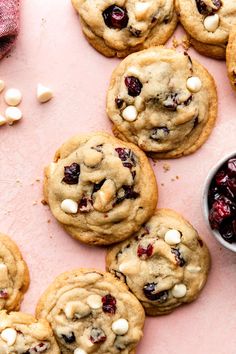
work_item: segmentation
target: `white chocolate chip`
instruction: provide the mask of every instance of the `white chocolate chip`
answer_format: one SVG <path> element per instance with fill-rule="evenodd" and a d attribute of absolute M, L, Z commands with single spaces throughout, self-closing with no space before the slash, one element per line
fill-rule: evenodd
<path fill-rule="evenodd" d="M 74 354 L 87 354 L 87 352 L 81 348 L 77 348 L 74 350 Z"/>
<path fill-rule="evenodd" d="M 204 25 L 205 29 L 209 32 L 215 32 L 219 26 L 219 23 L 220 19 L 218 14 L 213 14 L 215 15 L 207 16 L 204 21 Z"/>
<path fill-rule="evenodd" d="M 131 66 L 129 67 L 128 67 L 126 72 L 126 76 L 132 76 L 139 77 L 141 75 L 141 71 L 135 66 Z"/>
<path fill-rule="evenodd" d="M 84 157 L 84 161 L 85 165 L 89 167 L 93 167 L 100 163 L 103 157 L 102 153 L 97 151 L 94 149 L 88 149 L 90 150 L 86 150 Z"/>
<path fill-rule="evenodd" d="M 68 302 L 65 307 L 65 313 L 67 318 L 69 319 L 78 318 L 82 318 L 88 316 L 91 312 L 91 311 L 88 305 L 83 303 L 79 301 L 70 301 L 72 302 Z"/>
<path fill-rule="evenodd" d="M 5 117 L 1 115 L 0 116 L 0 126 L 1 126 L 7 123 L 7 121 Z"/>
<path fill-rule="evenodd" d="M 56 166 L 57 164 L 52 162 L 51 164 L 50 162 L 50 168 L 49 166 L 50 174 L 53 174 L 55 172 L 56 168 Z"/>
<path fill-rule="evenodd" d="M 136 107 L 131 105 L 129 106 L 127 106 L 122 112 L 122 116 L 126 121 L 131 122 L 135 121 L 137 118 L 138 113 Z"/>
<path fill-rule="evenodd" d="M 140 268 L 139 262 L 132 260 L 120 264 L 119 267 L 119 271 L 124 274 L 126 275 L 137 274 L 139 272 L 139 268 Z"/>
<path fill-rule="evenodd" d="M 151 4 L 149 3 L 151 2 L 136 2 L 135 5 L 134 14 L 135 12 L 135 17 L 139 20 L 141 20 L 145 18 L 145 16 L 146 16 Z"/>
<path fill-rule="evenodd" d="M 110 209 L 109 205 L 112 200 L 114 199 L 116 192 L 116 187 L 113 181 L 109 179 L 105 181 L 101 188 L 96 194 L 95 200 L 93 206 L 95 210 L 102 211 L 108 208 Z"/>
<path fill-rule="evenodd" d="M 187 289 L 185 285 L 183 284 L 177 284 L 173 287 L 172 291 L 172 295 L 176 298 L 181 298 L 185 296 L 187 292 Z"/>
<path fill-rule="evenodd" d="M 14 329 L 10 328 L 8 328 L 4 329 L 1 333 L 1 338 L 6 342 L 8 346 L 12 346 L 15 342 L 16 341 L 17 333 Z"/>
<path fill-rule="evenodd" d="M 199 266 L 192 266 L 190 265 L 186 267 L 186 270 L 190 272 L 191 273 L 197 273 L 201 271 L 201 267 Z"/>
<path fill-rule="evenodd" d="M 7 120 L 7 121 L 10 125 L 14 123 L 15 122 L 19 121 L 22 117 L 23 116 L 21 110 L 19 108 L 15 107 L 8 107 L 5 111 L 5 116 Z"/>
<path fill-rule="evenodd" d="M 49 101 L 53 97 L 53 93 L 51 89 L 42 85 L 43 84 L 38 84 L 37 89 L 37 98 L 40 103 L 44 103 Z"/>
<path fill-rule="evenodd" d="M 117 320 L 112 323 L 112 330 L 115 334 L 119 335 L 123 335 L 127 333 L 129 328 L 129 324 L 127 320 L 125 319 L 119 319 Z"/>
<path fill-rule="evenodd" d="M 4 90 L 5 86 L 5 82 L 2 80 L 0 80 L 0 93 Z"/>
<path fill-rule="evenodd" d="M 202 83 L 199 77 L 193 77 L 195 76 L 188 78 L 187 83 L 186 85 L 189 91 L 195 93 L 199 92 L 201 90 L 202 84 Z"/>
<path fill-rule="evenodd" d="M 78 203 L 74 201 L 71 199 L 66 199 L 62 201 L 61 205 L 61 209 L 66 213 L 72 214 L 76 214 L 78 211 Z"/>
<path fill-rule="evenodd" d="M 13 88 L 9 89 L 8 89 L 5 94 L 4 97 L 6 103 L 11 106 L 16 106 L 20 103 L 22 99 L 22 95 L 20 91 L 20 90 Z"/>
<path fill-rule="evenodd" d="M 90 307 L 90 308 L 94 309 L 98 309 L 102 307 L 102 300 L 101 296 L 97 295 L 89 295 L 87 299 L 87 303 Z"/>
<path fill-rule="evenodd" d="M 165 242 L 170 245 L 175 245 L 180 243 L 181 241 L 181 235 L 179 231 L 174 229 L 172 229 L 167 231 L 164 237 Z"/>

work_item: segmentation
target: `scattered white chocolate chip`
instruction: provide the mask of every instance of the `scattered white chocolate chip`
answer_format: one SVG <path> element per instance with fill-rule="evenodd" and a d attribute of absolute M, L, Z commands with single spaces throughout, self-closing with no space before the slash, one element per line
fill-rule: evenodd
<path fill-rule="evenodd" d="M 0 80 L 0 93 L 4 90 L 5 86 L 5 82 L 2 80 Z"/>
<path fill-rule="evenodd" d="M 185 296 L 187 292 L 187 289 L 185 285 L 183 284 L 177 284 L 173 287 L 172 291 L 172 295 L 176 298 L 181 298 Z"/>
<path fill-rule="evenodd" d="M 195 76 L 188 78 L 187 83 L 186 85 L 189 91 L 195 93 L 200 91 L 202 86 L 202 83 L 199 77 L 193 77 Z"/>
<path fill-rule="evenodd" d="M 10 106 L 16 106 L 20 103 L 22 99 L 22 95 L 20 91 L 20 90 L 14 88 L 10 88 L 5 92 L 4 99 L 6 103 Z"/>
<path fill-rule="evenodd" d="M 74 350 L 74 354 L 87 354 L 87 352 L 81 348 L 77 348 Z"/>
<path fill-rule="evenodd" d="M 38 84 L 37 89 L 37 98 L 40 103 L 44 103 L 49 101 L 53 97 L 53 93 L 51 89 L 42 85 L 43 84 Z"/>
<path fill-rule="evenodd" d="M 62 201 L 61 205 L 61 209 L 66 213 L 72 214 L 76 214 L 78 210 L 78 203 L 74 201 L 71 199 L 66 199 Z"/>
<path fill-rule="evenodd" d="M 172 230 L 168 230 L 165 234 L 164 239 L 167 244 L 171 245 L 175 245 L 181 242 L 181 235 L 179 231 L 174 229 L 170 229 Z"/>
<path fill-rule="evenodd" d="M 85 165 L 89 167 L 93 167 L 100 163 L 103 157 L 103 155 L 102 153 L 97 151 L 94 149 L 89 149 L 88 151 L 87 149 L 84 155 L 84 161 Z"/>
<path fill-rule="evenodd" d="M 112 323 L 112 330 L 115 334 L 119 335 L 123 335 L 127 333 L 129 328 L 129 324 L 127 320 L 122 318 L 117 320 Z"/>
<path fill-rule="evenodd" d="M 21 110 L 19 108 L 15 107 L 8 107 L 5 111 L 5 116 L 7 120 L 7 121 L 10 125 L 14 123 L 15 122 L 19 121 L 22 117 L 23 116 Z"/>
<path fill-rule="evenodd" d="M 94 309 L 98 309 L 102 307 L 102 300 L 101 296 L 97 295 L 89 295 L 87 299 L 87 303 L 90 307 L 90 308 Z"/>
<path fill-rule="evenodd" d="M 201 267 L 199 266 L 192 266 L 190 265 L 186 267 L 186 270 L 190 272 L 191 273 L 197 273 L 201 271 Z"/>
<path fill-rule="evenodd" d="M 136 1 L 135 6 L 134 12 L 137 19 L 139 20 L 143 19 L 146 15 L 149 9 L 151 4 L 149 3 L 151 2 L 137 2 Z"/>
<path fill-rule="evenodd" d="M 132 105 L 128 106 L 122 111 L 122 116 L 126 121 L 131 122 L 135 121 L 137 118 L 138 113 L 136 107 Z"/>
<path fill-rule="evenodd" d="M 7 121 L 5 117 L 1 115 L 0 116 L 0 126 L 1 126 L 7 123 Z"/>
<path fill-rule="evenodd" d="M 220 19 L 218 14 L 213 14 L 215 15 L 207 16 L 204 20 L 204 25 L 205 29 L 209 32 L 215 32 L 219 26 L 219 23 Z"/>
<path fill-rule="evenodd" d="M 16 341 L 17 333 L 14 329 L 10 328 L 8 328 L 4 329 L 1 333 L 1 338 L 6 342 L 8 346 L 12 346 L 15 342 Z"/>

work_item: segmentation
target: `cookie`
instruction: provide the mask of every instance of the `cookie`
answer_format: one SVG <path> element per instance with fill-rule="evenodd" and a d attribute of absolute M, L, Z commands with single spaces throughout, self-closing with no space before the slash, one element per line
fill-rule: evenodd
<path fill-rule="evenodd" d="M 29 284 L 29 272 L 26 263 L 25 263 L 19 250 L 15 243 L 6 235 L 0 234 L 0 310 L 6 309 L 7 311 L 18 310 L 24 295 L 28 288 Z"/>
<path fill-rule="evenodd" d="M 109 353 L 114 354 L 124 354 L 133 353 L 136 346 L 142 336 L 142 330 L 144 322 L 144 311 L 138 300 L 130 293 L 125 285 L 110 274 L 91 269 L 79 269 L 62 274 L 58 276 L 45 292 L 39 301 L 36 312 L 37 317 L 47 319 L 50 323 L 57 341 L 63 354 L 67 353 L 84 354 L 88 353 L 105 354 Z"/>
<path fill-rule="evenodd" d="M 53 335 L 53 333 L 47 321 L 43 320 L 44 319 L 37 321 L 33 316 L 20 312 L 12 312 L 8 314 L 6 311 L 0 311 L 0 353 L 3 354 L 15 353 L 18 354 L 31 354 L 35 353 L 52 354 L 60 354 L 58 346 Z"/>
<path fill-rule="evenodd" d="M 181 23 L 191 38 L 191 42 L 197 51 L 198 50 L 201 54 L 218 59 L 224 59 L 229 35 L 229 31 L 232 26 L 236 25 L 236 2 L 233 0 L 176 0 L 176 8 Z"/>
<path fill-rule="evenodd" d="M 157 188 L 154 173 L 144 153 L 133 144 L 125 143 L 105 133 L 95 133 L 83 136 L 76 136 L 68 141 L 57 151 L 54 161 L 45 171 L 45 178 L 44 189 L 45 199 L 55 217 L 63 226 L 67 232 L 75 238 L 85 243 L 101 245 L 110 244 L 127 238 L 135 231 L 154 213 L 157 200 Z"/>
<path fill-rule="evenodd" d="M 230 32 L 229 39 L 229 41 L 227 46 L 226 55 L 226 61 L 228 73 L 228 76 L 233 89 L 236 90 L 236 25 L 235 28 L 234 26 Z"/>
<path fill-rule="evenodd" d="M 125 0 L 72 0 L 72 4 L 79 14 L 83 31 L 90 44 L 97 50 L 107 57 L 124 57 L 133 52 L 153 46 L 164 44 L 172 36 L 177 24 L 177 16 L 174 9 L 174 0 L 151 0 L 147 1 Z"/>
<path fill-rule="evenodd" d="M 170 313 L 176 308 L 183 304 L 191 302 L 196 299 L 206 282 L 210 264 L 210 258 L 208 250 L 206 246 L 200 238 L 196 230 L 179 214 L 169 209 L 161 209 L 156 211 L 155 215 L 150 219 L 134 237 L 111 248 L 107 254 L 106 262 L 108 270 L 126 283 L 129 288 L 142 304 L 147 314 L 152 316 L 166 314 Z"/>
<path fill-rule="evenodd" d="M 114 125 L 114 134 L 120 138 L 135 143 L 150 156 L 157 159 L 166 158 L 175 158 L 195 152 L 207 139 L 213 128 L 217 114 L 217 94 L 214 80 L 205 68 L 186 54 L 162 47 L 156 47 L 132 54 L 123 60 L 113 72 L 107 96 L 107 113 Z"/>

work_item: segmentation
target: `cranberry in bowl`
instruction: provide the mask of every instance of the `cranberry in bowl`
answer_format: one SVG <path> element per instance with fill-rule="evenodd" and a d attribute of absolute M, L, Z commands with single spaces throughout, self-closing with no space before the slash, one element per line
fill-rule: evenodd
<path fill-rule="evenodd" d="M 236 252 L 236 151 L 226 156 L 222 159 L 210 170 L 205 183 L 203 195 L 203 211 L 207 222 L 215 238 L 225 247 L 235 252 Z"/>

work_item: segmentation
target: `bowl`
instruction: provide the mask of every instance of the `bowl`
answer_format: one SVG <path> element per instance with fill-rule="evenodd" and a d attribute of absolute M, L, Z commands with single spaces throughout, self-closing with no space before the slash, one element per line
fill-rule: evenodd
<path fill-rule="evenodd" d="M 205 181 L 203 191 L 203 198 L 202 202 L 203 210 L 204 217 L 209 228 L 212 234 L 219 243 L 226 248 L 234 252 L 236 252 L 236 242 L 230 243 L 224 240 L 222 236 L 220 234 L 218 230 L 214 229 L 211 228 L 208 217 L 209 216 L 208 195 L 209 188 L 213 178 L 218 171 L 224 163 L 228 160 L 233 157 L 236 157 L 236 152 L 233 152 L 228 154 L 218 161 L 210 170 Z"/>

